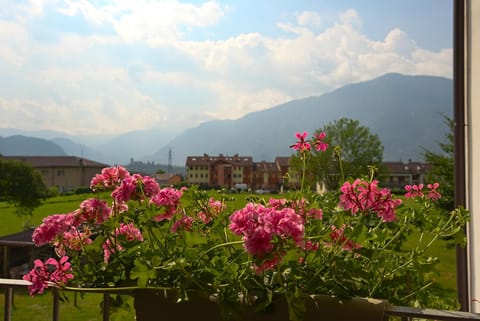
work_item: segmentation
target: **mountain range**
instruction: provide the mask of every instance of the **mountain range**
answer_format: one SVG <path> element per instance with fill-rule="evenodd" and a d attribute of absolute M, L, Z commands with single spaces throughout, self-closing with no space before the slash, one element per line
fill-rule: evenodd
<path fill-rule="evenodd" d="M 236 120 L 220 120 L 208 121 L 179 133 L 155 129 L 141 130 L 114 136 L 74 136 L 52 131 L 40 131 L 30 132 L 12 128 L 0 129 L 0 155 L 43 155 L 47 154 L 56 155 L 69 154 L 111 164 L 127 164 L 132 159 L 168 164 L 170 150 L 173 165 L 184 166 L 187 155 L 217 154 L 251 156 L 256 161 L 272 161 L 277 156 L 288 156 L 293 152 L 288 148 L 295 140 L 295 133 L 307 131 L 311 134 L 317 129 L 342 117 L 359 120 L 360 124 L 369 128 L 371 132 L 378 135 L 384 146 L 384 160 L 391 161 L 423 160 L 423 148 L 439 151 L 438 142 L 442 141 L 449 129 L 444 122 L 443 116 L 452 117 L 453 109 L 453 85 L 451 79 L 424 75 L 412 76 L 397 74 L 387 74 L 371 80 L 350 84 L 322 95 L 293 100 L 262 111 L 250 113 Z"/>

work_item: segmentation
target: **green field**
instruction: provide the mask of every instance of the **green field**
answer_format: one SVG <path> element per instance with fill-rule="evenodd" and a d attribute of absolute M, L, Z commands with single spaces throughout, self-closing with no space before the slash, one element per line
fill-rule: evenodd
<path fill-rule="evenodd" d="M 5 203 L 0 202 L 0 215 L 2 224 L 0 224 L 0 235 L 2 236 L 22 231 L 25 225 L 36 225 L 40 224 L 43 217 L 57 213 L 65 213 L 76 209 L 82 200 L 86 199 L 86 195 L 76 195 L 51 198 L 40 207 L 35 210 L 32 217 L 27 222 L 26 217 L 20 217 L 15 213 L 14 208 Z M 30 297 L 26 290 L 16 289 L 14 299 L 14 306 L 12 310 L 12 320 L 50 320 L 52 316 L 52 296 L 49 294 L 38 296 L 34 298 Z M 102 320 L 100 304 L 102 300 L 102 295 L 88 294 L 83 297 L 78 296 L 75 301 L 75 294 L 67 293 L 68 301 L 62 302 L 60 310 L 61 321 L 87 321 Z M 4 312 L 4 293 L 0 293 L 0 310 Z"/>
<path fill-rule="evenodd" d="M 83 200 L 92 196 L 84 195 L 74 195 L 51 198 L 34 211 L 33 215 L 27 223 L 24 217 L 19 217 L 10 205 L 0 202 L 0 215 L 2 224 L 0 224 L 0 236 L 22 231 L 25 225 L 36 226 L 40 224 L 43 217 L 54 214 L 65 213 L 75 210 Z M 79 321 L 102 320 L 101 307 L 102 296 L 95 294 L 76 295 L 72 293 L 67 293 L 68 300 L 61 303 L 60 315 L 62 321 Z M 52 311 L 52 296 L 48 294 L 31 298 L 25 290 L 16 290 L 12 320 L 46 320 L 51 319 Z M 455 300 L 456 290 L 456 264 L 455 249 L 446 247 L 444 243 L 437 243 L 430 250 L 432 255 L 440 258 L 440 274 L 438 282 L 444 290 L 445 296 L 448 296 L 451 300 Z M 133 311 L 120 310 L 111 320 L 134 320 Z M 245 204 L 244 196 L 240 197 L 237 193 L 230 195 L 236 199 L 231 206 L 235 208 L 240 208 Z M 0 310 L 4 311 L 4 294 L 0 293 Z M 131 298 L 125 297 L 131 307 Z M 413 235 L 414 240 L 418 235 Z"/>

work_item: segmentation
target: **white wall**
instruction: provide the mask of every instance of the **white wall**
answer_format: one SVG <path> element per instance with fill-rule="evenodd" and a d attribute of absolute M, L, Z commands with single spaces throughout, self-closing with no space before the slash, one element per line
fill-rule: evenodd
<path fill-rule="evenodd" d="M 470 298 L 471 302 L 470 310 L 473 312 L 480 312 L 480 60 L 480 0 L 467 0 L 466 51 L 466 109 L 467 125 L 466 140 L 467 155 L 466 160 L 467 190 L 467 207 L 470 212 L 471 218 L 469 228 L 469 243 L 468 248 L 470 272 Z"/>

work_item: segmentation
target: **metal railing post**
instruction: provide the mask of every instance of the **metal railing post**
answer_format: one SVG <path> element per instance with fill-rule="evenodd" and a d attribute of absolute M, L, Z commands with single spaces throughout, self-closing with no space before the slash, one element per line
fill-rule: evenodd
<path fill-rule="evenodd" d="M 52 320 L 55 321 L 59 321 L 60 300 L 59 297 L 59 291 L 57 288 L 53 288 L 53 297 L 52 302 L 53 300 L 52 315 Z"/>
<path fill-rule="evenodd" d="M 103 295 L 103 321 L 109 321 L 109 316 L 110 300 L 110 296 L 108 293 L 104 292 Z"/>
<path fill-rule="evenodd" d="M 13 288 L 9 287 L 8 287 L 6 288 L 5 289 L 5 297 L 4 316 L 4 320 L 7 321 L 11 321 L 11 312 L 13 301 Z"/>

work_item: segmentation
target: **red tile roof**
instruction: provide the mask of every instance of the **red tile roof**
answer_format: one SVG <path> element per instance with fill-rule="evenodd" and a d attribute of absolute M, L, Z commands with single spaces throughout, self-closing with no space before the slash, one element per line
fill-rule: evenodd
<path fill-rule="evenodd" d="M 263 161 L 261 162 L 254 162 L 253 165 L 254 170 L 258 171 L 269 172 L 275 172 L 280 171 L 280 169 L 275 162 L 269 162 Z"/>
<path fill-rule="evenodd" d="M 275 158 L 275 162 L 276 162 L 282 167 L 288 167 L 290 164 L 291 157 L 289 156 L 279 156 Z"/>
<path fill-rule="evenodd" d="M 415 173 L 419 174 L 423 174 L 429 171 L 431 167 L 429 164 L 418 162 L 410 162 L 406 163 L 400 162 L 383 162 L 383 165 L 388 169 L 391 174 L 415 174 Z"/>
<path fill-rule="evenodd" d="M 254 159 L 250 156 L 240 156 L 236 154 L 232 156 L 224 156 L 222 153 L 218 156 L 211 156 L 207 154 L 202 155 L 204 156 L 188 156 L 186 162 L 186 166 L 208 165 L 215 162 L 221 162 L 221 161 L 229 163 L 233 165 L 252 165 Z"/>
<path fill-rule="evenodd" d="M 74 156 L 2 156 L 0 159 L 9 160 L 15 160 L 25 162 L 31 165 L 36 168 L 49 167 L 78 167 L 82 164 L 83 167 L 96 167 L 101 168 L 110 166 L 110 165 L 94 161 L 87 159 Z"/>

